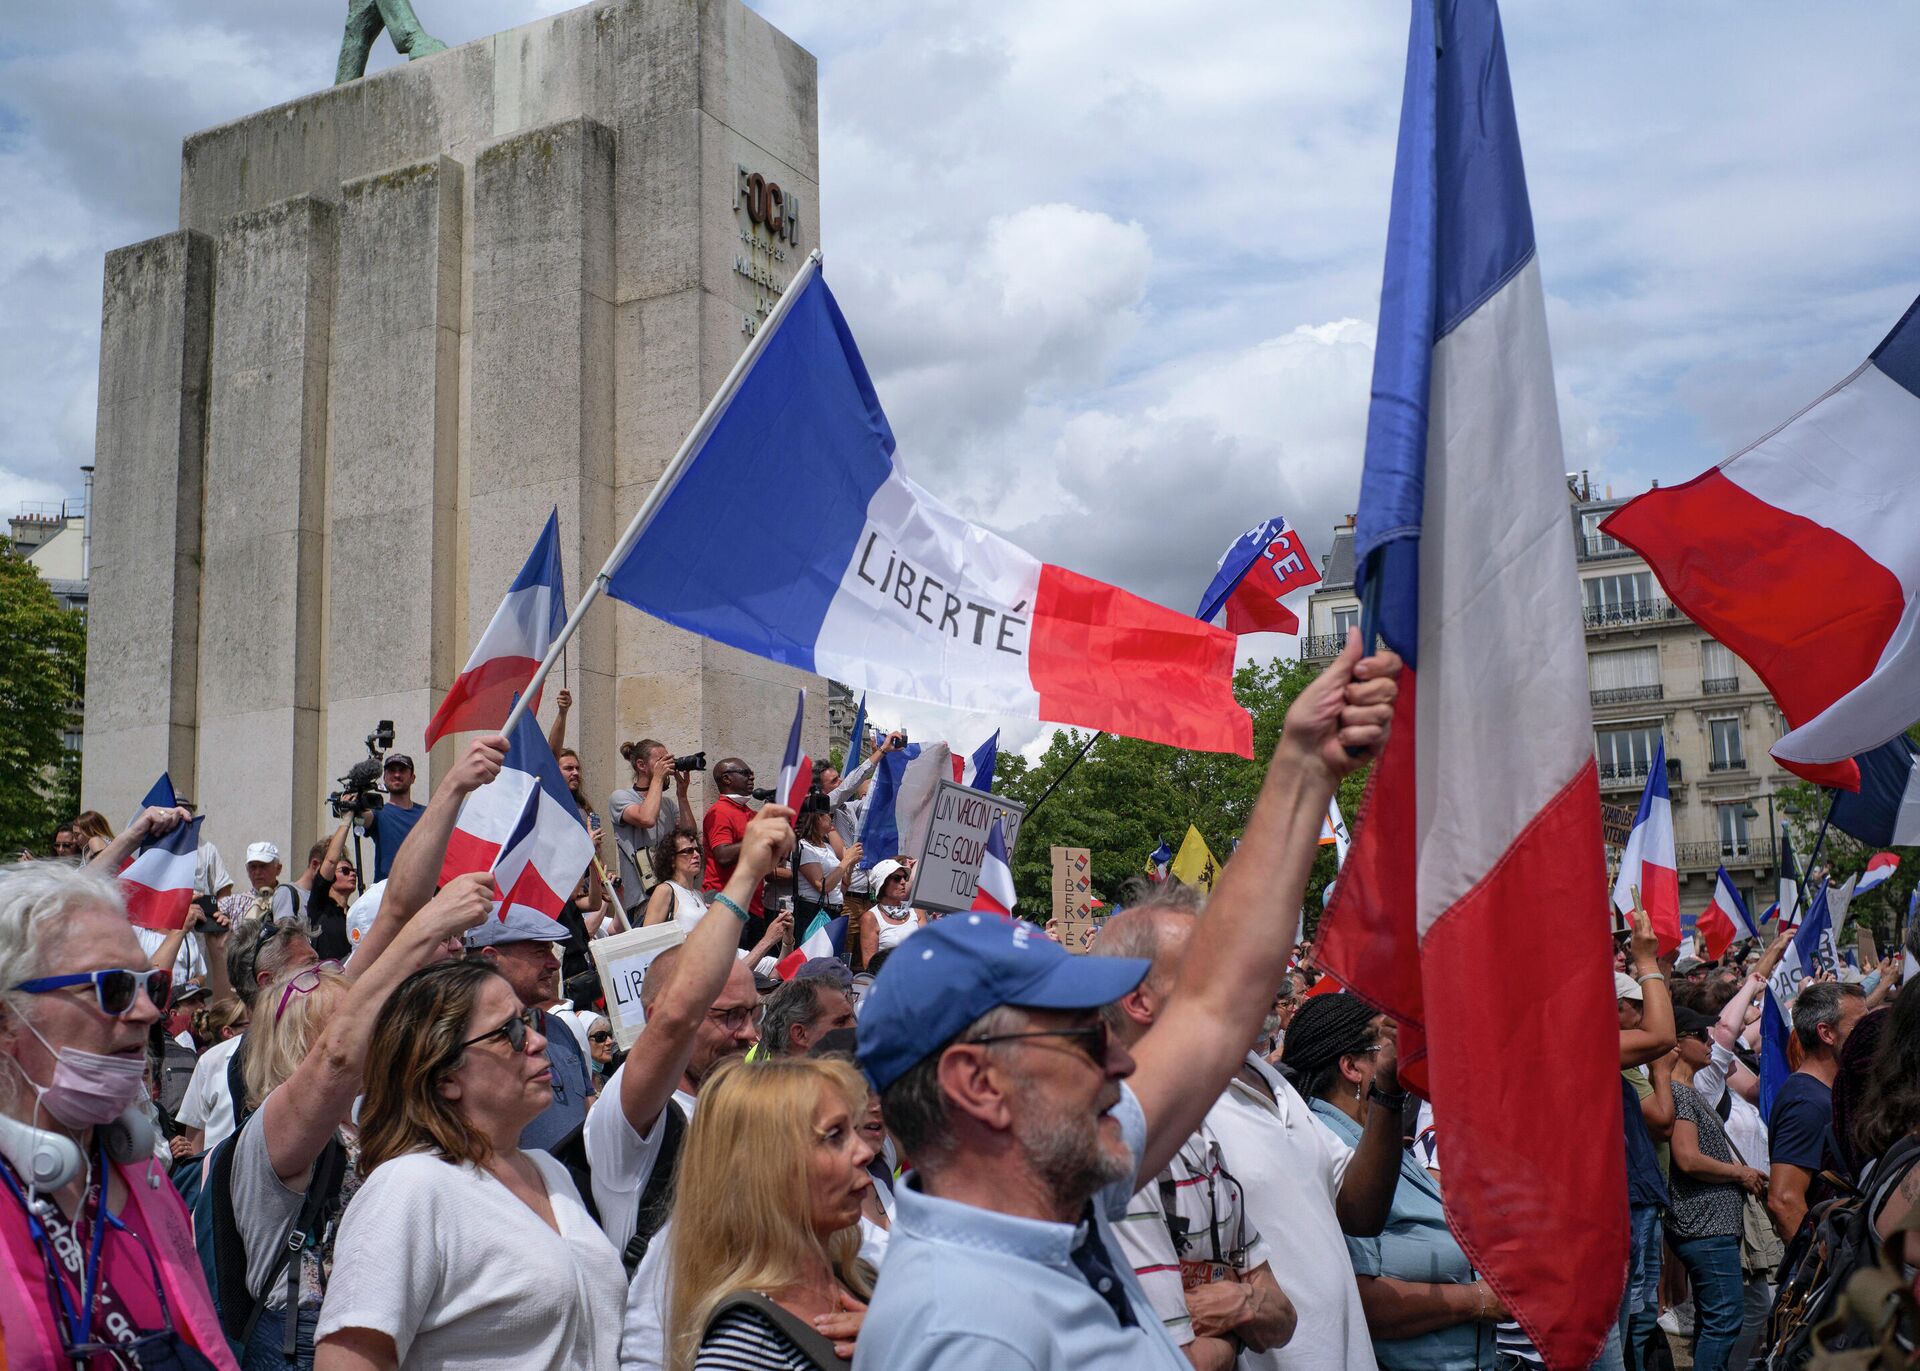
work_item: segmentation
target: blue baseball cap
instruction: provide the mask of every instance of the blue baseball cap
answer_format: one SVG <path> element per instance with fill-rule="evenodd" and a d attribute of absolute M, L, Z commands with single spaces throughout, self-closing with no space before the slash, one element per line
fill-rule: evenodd
<path fill-rule="evenodd" d="M 858 1064 L 880 1092 L 989 1011 L 1003 1005 L 1037 1009 L 1084 1010 L 1106 1005 L 1137 987 L 1152 965 L 1144 959 L 1073 956 L 1034 925 L 992 914 L 964 913 L 931 922 L 894 949 L 860 1006 Z"/>

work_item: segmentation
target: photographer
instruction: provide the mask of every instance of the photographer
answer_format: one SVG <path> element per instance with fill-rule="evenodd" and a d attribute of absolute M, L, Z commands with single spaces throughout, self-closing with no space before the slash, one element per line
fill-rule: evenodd
<path fill-rule="evenodd" d="M 375 880 L 386 880 L 394 859 L 407 836 L 425 811 L 425 806 L 413 803 L 411 789 L 415 779 L 415 770 L 411 758 L 405 754 L 393 753 L 386 757 L 383 764 L 382 777 L 386 795 L 384 804 L 372 813 L 368 827 L 375 844 Z"/>
<path fill-rule="evenodd" d="M 687 786 L 692 768 L 678 769 L 672 751 L 655 739 L 648 738 L 622 745 L 620 752 L 633 770 L 633 786 L 612 793 L 608 806 L 619 856 L 620 904 L 629 913 L 642 905 L 649 891 L 636 862 L 636 853 L 650 853 L 660 840 L 680 827 L 691 812 Z M 704 764 L 704 755 L 681 760 Z M 668 778 L 672 777 L 673 795 L 665 794 Z M 655 879 L 665 879 L 665 873 L 655 873 Z"/>

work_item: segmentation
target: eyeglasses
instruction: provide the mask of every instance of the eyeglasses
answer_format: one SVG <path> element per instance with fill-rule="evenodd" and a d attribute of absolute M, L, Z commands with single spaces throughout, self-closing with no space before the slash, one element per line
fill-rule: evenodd
<path fill-rule="evenodd" d="M 350 863 L 342 861 L 336 864 L 336 874 L 343 874 L 352 875 L 356 873 L 356 868 Z"/>
<path fill-rule="evenodd" d="M 16 983 L 11 989 L 32 994 L 42 994 L 90 985 L 94 991 L 100 1011 L 110 1017 L 122 1017 L 137 1004 L 137 991 L 144 986 L 148 998 L 157 1009 L 165 1010 L 170 1002 L 172 977 L 170 971 L 155 969 L 139 971 L 124 969 L 108 969 L 89 972 L 42 977 Z"/>
<path fill-rule="evenodd" d="M 612 1031 L 602 1030 L 588 1033 L 589 1041 L 596 1044 L 614 1041 Z"/>
<path fill-rule="evenodd" d="M 527 1007 L 496 1028 L 464 1041 L 459 1045 L 462 1049 L 498 1037 L 503 1037 L 512 1052 L 519 1053 L 525 1050 L 529 1033 L 544 1033 L 545 1019 L 544 1011 L 536 1007 Z"/>
<path fill-rule="evenodd" d="M 278 1023 L 293 996 L 311 993 L 319 988 L 326 973 L 342 971 L 342 964 L 334 959 L 317 963 L 303 970 L 290 979 L 285 987 L 274 1012 L 274 1021 Z"/>
<path fill-rule="evenodd" d="M 755 773 L 751 768 L 743 767 L 731 767 L 715 773 L 716 777 L 722 775 L 737 775 L 744 776 L 750 779 L 754 777 Z"/>
<path fill-rule="evenodd" d="M 690 856 L 697 857 L 702 856 L 702 851 L 698 846 L 692 847 L 676 848 L 674 855 L 678 857 Z"/>
<path fill-rule="evenodd" d="M 1074 1040 L 1081 1051 L 1087 1055 L 1095 1065 L 1104 1068 L 1110 1050 L 1111 1028 L 1103 1018 L 1083 1027 L 1054 1030 L 1036 1030 L 1011 1033 L 977 1036 L 963 1041 L 977 1045 L 988 1045 L 1006 1041 L 1058 1037 Z"/>
<path fill-rule="evenodd" d="M 760 1021 L 762 1013 L 761 1007 L 736 1007 L 724 1010 L 712 1009 L 707 1010 L 709 1019 L 720 1024 L 728 1032 L 737 1033 L 752 1024 L 756 1024 Z"/>

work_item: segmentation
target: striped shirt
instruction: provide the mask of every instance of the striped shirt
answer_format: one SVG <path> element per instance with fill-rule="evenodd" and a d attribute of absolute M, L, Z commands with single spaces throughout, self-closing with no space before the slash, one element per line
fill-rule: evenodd
<path fill-rule="evenodd" d="M 1218 1143 L 1204 1123 L 1171 1160 L 1166 1170 L 1134 1195 L 1123 1220 L 1115 1226 L 1115 1234 L 1153 1308 L 1176 1343 L 1185 1346 L 1194 1338 L 1185 1298 L 1187 1280 L 1200 1283 L 1222 1276 L 1221 1267 L 1243 1275 L 1269 1262 L 1268 1248 L 1246 1214 L 1241 1184 L 1224 1168 Z"/>
<path fill-rule="evenodd" d="M 750 1308 L 736 1307 L 711 1326 L 703 1339 L 694 1362 L 694 1371 L 814 1371 L 815 1364 L 760 1312 Z"/>

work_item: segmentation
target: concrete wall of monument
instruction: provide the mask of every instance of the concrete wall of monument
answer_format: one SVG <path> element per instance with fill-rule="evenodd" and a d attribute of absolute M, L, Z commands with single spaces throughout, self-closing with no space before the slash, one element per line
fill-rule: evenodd
<path fill-rule="evenodd" d="M 324 796 L 382 717 L 421 766 L 423 791 L 455 755 L 449 742 L 422 756 L 422 730 L 552 508 L 558 506 L 569 596 L 577 596 L 815 238 L 818 171 L 815 59 L 735 0 L 628 0 L 573 10 L 196 134 L 184 142 L 180 230 L 108 255 L 104 288 L 84 795 L 86 806 L 125 816 L 161 769 L 198 801 L 223 849 L 269 838 L 293 856 L 324 831 Z M 568 653 L 564 678 L 577 702 L 568 740 L 581 751 L 597 807 L 625 778 L 617 743 L 651 733 L 678 749 L 738 750 L 764 773 L 777 766 L 800 673 L 692 637 L 611 601 L 591 613 Z M 766 183 L 780 185 L 788 213 L 769 215 Z M 825 691 L 809 695 L 824 738 Z"/>

